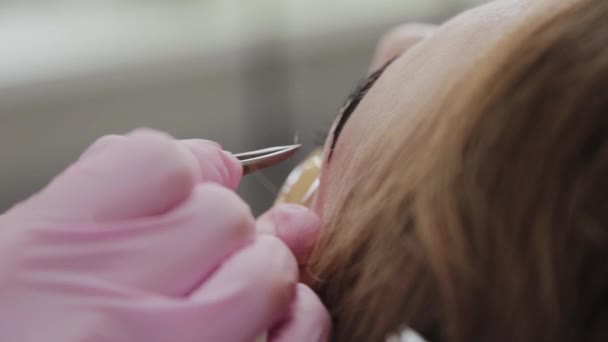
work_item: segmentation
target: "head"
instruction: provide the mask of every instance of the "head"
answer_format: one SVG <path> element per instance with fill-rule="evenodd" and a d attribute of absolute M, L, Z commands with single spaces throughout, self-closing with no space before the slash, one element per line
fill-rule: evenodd
<path fill-rule="evenodd" d="M 323 171 L 314 208 L 321 214 L 325 227 L 309 266 L 313 286 L 331 311 L 336 341 L 380 341 L 405 327 L 411 327 L 431 341 L 525 341 L 604 340 L 608 333 L 608 225 L 608 100 L 608 3 L 603 0 L 546 1 L 497 1 L 462 14 L 432 32 L 372 76 L 373 84 L 364 85 L 367 94 L 350 102 L 338 118 L 325 144 Z"/>

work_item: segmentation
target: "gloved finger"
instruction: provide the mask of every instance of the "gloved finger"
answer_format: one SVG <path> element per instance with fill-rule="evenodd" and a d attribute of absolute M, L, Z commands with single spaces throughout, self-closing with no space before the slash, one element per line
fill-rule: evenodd
<path fill-rule="evenodd" d="M 296 257 L 300 265 L 306 264 L 309 256 L 318 238 L 321 228 L 321 220 L 313 211 L 303 206 L 292 204 L 279 204 L 272 208 L 257 219 L 256 228 L 258 233 L 274 235 L 285 243 Z"/>
<path fill-rule="evenodd" d="M 438 26 L 427 24 L 419 24 L 411 23 L 398 26 L 393 29 L 383 36 L 377 46 L 370 68 L 370 73 L 380 68 L 391 60 L 399 56 L 420 41 L 434 33 Z"/>
<path fill-rule="evenodd" d="M 294 298 L 298 276 L 297 262 L 285 244 L 276 238 L 271 236 L 258 235 L 252 245 L 236 254 L 223 264 L 221 268 L 206 281 L 191 298 L 196 302 L 205 303 L 212 301 L 219 304 L 213 312 L 214 320 L 218 327 L 227 327 L 236 322 L 240 322 L 241 328 L 228 335 L 224 332 L 216 332 L 220 336 L 224 336 L 224 341 L 250 341 L 276 324 L 285 317 Z M 213 340 L 211 335 L 201 340 Z M 239 305 L 239 310 L 234 310 L 234 305 Z M 202 323 L 210 320 L 201 320 Z"/>
<path fill-rule="evenodd" d="M 300 341 L 321 342 L 329 340 L 331 329 L 331 320 L 328 312 L 316 294 L 310 288 L 303 284 L 298 284 L 296 297 L 291 309 L 290 315 L 284 322 L 270 332 L 268 342 L 283 342 Z"/>
<path fill-rule="evenodd" d="M 216 167 L 208 162 L 217 158 L 208 155 L 211 151 L 216 152 L 222 149 L 221 145 L 213 141 L 201 139 L 186 139 L 184 140 L 175 140 L 176 144 L 180 142 L 187 146 L 192 151 L 199 161 L 200 171 L 203 181 L 208 181 L 215 182 L 234 190 L 237 188 L 242 176 L 242 167 L 233 167 L 226 170 Z M 120 148 L 132 136 L 138 134 L 163 134 L 165 133 L 144 129 L 139 129 L 126 136 L 116 135 L 111 135 L 105 136 L 93 143 L 82 155 L 81 159 L 100 153 L 103 150 L 109 148 Z M 222 151 L 218 158 L 228 158 L 228 166 L 234 165 L 239 162 L 232 154 Z M 224 171 L 232 172 L 229 175 L 223 174 Z M 169 135 L 168 138 L 172 139 Z"/>
<path fill-rule="evenodd" d="M 270 236 L 258 236 L 255 241 L 226 260 L 190 297 L 179 300 L 167 300 L 163 299 L 113 302 L 104 312 L 109 312 L 114 321 L 126 325 L 123 329 L 115 328 L 116 331 L 128 331 L 125 341 L 181 341 L 252 341 L 269 330 L 288 314 L 296 292 L 297 274 L 297 267 L 295 259 L 286 246 L 277 239 Z"/>
<path fill-rule="evenodd" d="M 36 228 L 25 230 L 27 244 L 21 247 L 17 258 L 28 261 L 48 273 L 68 274 L 77 279 L 101 279 L 105 282 L 114 283 L 168 296 L 186 296 L 212 273 L 228 257 L 255 239 L 254 218 L 248 206 L 232 191 L 212 183 L 205 183 L 197 186 L 190 197 L 169 213 L 164 215 L 140 220 L 94 224 L 84 227 L 80 225 Z"/>
<path fill-rule="evenodd" d="M 189 147 L 197 159 L 203 181 L 211 181 L 222 185 L 232 190 L 236 190 L 240 182 L 243 175 L 243 170 L 239 160 L 230 153 L 226 151 L 222 150 L 221 146 L 215 142 L 207 140 L 197 139 L 189 139 L 180 141 Z M 221 159 L 227 168 L 220 168 L 209 162 L 216 159 Z"/>
<path fill-rule="evenodd" d="M 82 158 L 57 177 L 44 189 L 30 200 L 21 205 L 27 207 L 30 214 L 34 214 L 57 221 L 85 221 L 124 220 L 161 214 L 174 207 L 189 196 L 194 186 L 201 182 L 213 182 L 234 189 L 240 180 L 242 171 L 240 164 L 232 155 L 219 149 L 216 144 L 204 141 L 180 142 L 163 133 L 149 130 L 139 130 L 123 137 L 111 136 L 100 140 L 87 151 Z"/>

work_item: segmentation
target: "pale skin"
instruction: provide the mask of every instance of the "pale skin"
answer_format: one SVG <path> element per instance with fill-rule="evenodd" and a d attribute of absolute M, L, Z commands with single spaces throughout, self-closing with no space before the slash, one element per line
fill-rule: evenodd
<path fill-rule="evenodd" d="M 334 215 L 338 215 L 337 209 L 358 176 L 365 173 L 371 167 L 361 155 L 365 155 L 370 149 L 378 149 L 375 143 L 381 135 L 407 134 L 407 123 L 432 109 L 445 98 L 451 89 L 466 87 L 466 76 L 483 66 L 483 58 L 503 40 L 509 38 L 508 33 L 520 26 L 528 24 L 552 13 L 561 6 L 565 6 L 577 0 L 559 1 L 546 0 L 536 1 L 502 0 L 493 2 L 467 11 L 439 26 L 411 24 L 401 26 L 388 33 L 380 42 L 370 70 L 378 69 L 388 61 L 397 58 L 387 68 L 354 111 L 344 126 L 337 141 L 330 162 L 328 158 L 335 122 L 324 146 L 324 163 L 319 191 L 313 208 L 326 221 Z"/>

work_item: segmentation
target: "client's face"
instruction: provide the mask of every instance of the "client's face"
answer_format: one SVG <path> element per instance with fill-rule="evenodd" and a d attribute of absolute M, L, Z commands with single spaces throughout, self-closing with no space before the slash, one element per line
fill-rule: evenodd
<path fill-rule="evenodd" d="M 435 30 L 414 28 L 406 42 L 401 42 L 403 51 L 381 74 L 375 83 L 373 78 L 362 87 L 366 93 L 353 94 L 354 100 L 348 101 L 333 125 L 324 147 L 323 164 L 319 187 L 313 207 L 326 220 L 334 214 L 353 182 L 367 173 L 372 172 L 374 167 L 363 156 L 369 156 L 370 150 L 381 153 L 383 148 L 397 148 L 397 146 L 377 146 L 382 136 L 409 134 L 403 123 L 414 120 L 437 107 L 451 90 L 467 86 L 467 75 L 482 66 L 482 57 L 517 25 L 523 25 L 546 12 L 540 7 L 555 6 L 555 1 L 538 1 L 534 2 L 509 0 L 494 2 L 463 13 Z M 389 59 L 395 51 L 391 52 L 391 34 L 383 46 L 389 53 L 380 54 L 379 59 Z M 418 33 L 421 39 L 413 45 L 414 38 Z M 395 34 L 395 40 L 399 40 L 399 34 Z"/>

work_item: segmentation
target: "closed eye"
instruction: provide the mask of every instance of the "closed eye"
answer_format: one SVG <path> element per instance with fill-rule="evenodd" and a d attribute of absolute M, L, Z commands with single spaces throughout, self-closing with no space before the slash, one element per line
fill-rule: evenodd
<path fill-rule="evenodd" d="M 353 92 L 348 97 L 339 114 L 338 121 L 332 135 L 332 139 L 328 159 L 329 161 L 331 158 L 336 144 L 344 126 L 354 111 L 365 96 L 384 72 L 394 59 L 387 63 L 381 68 L 370 75 L 356 86 Z"/>

